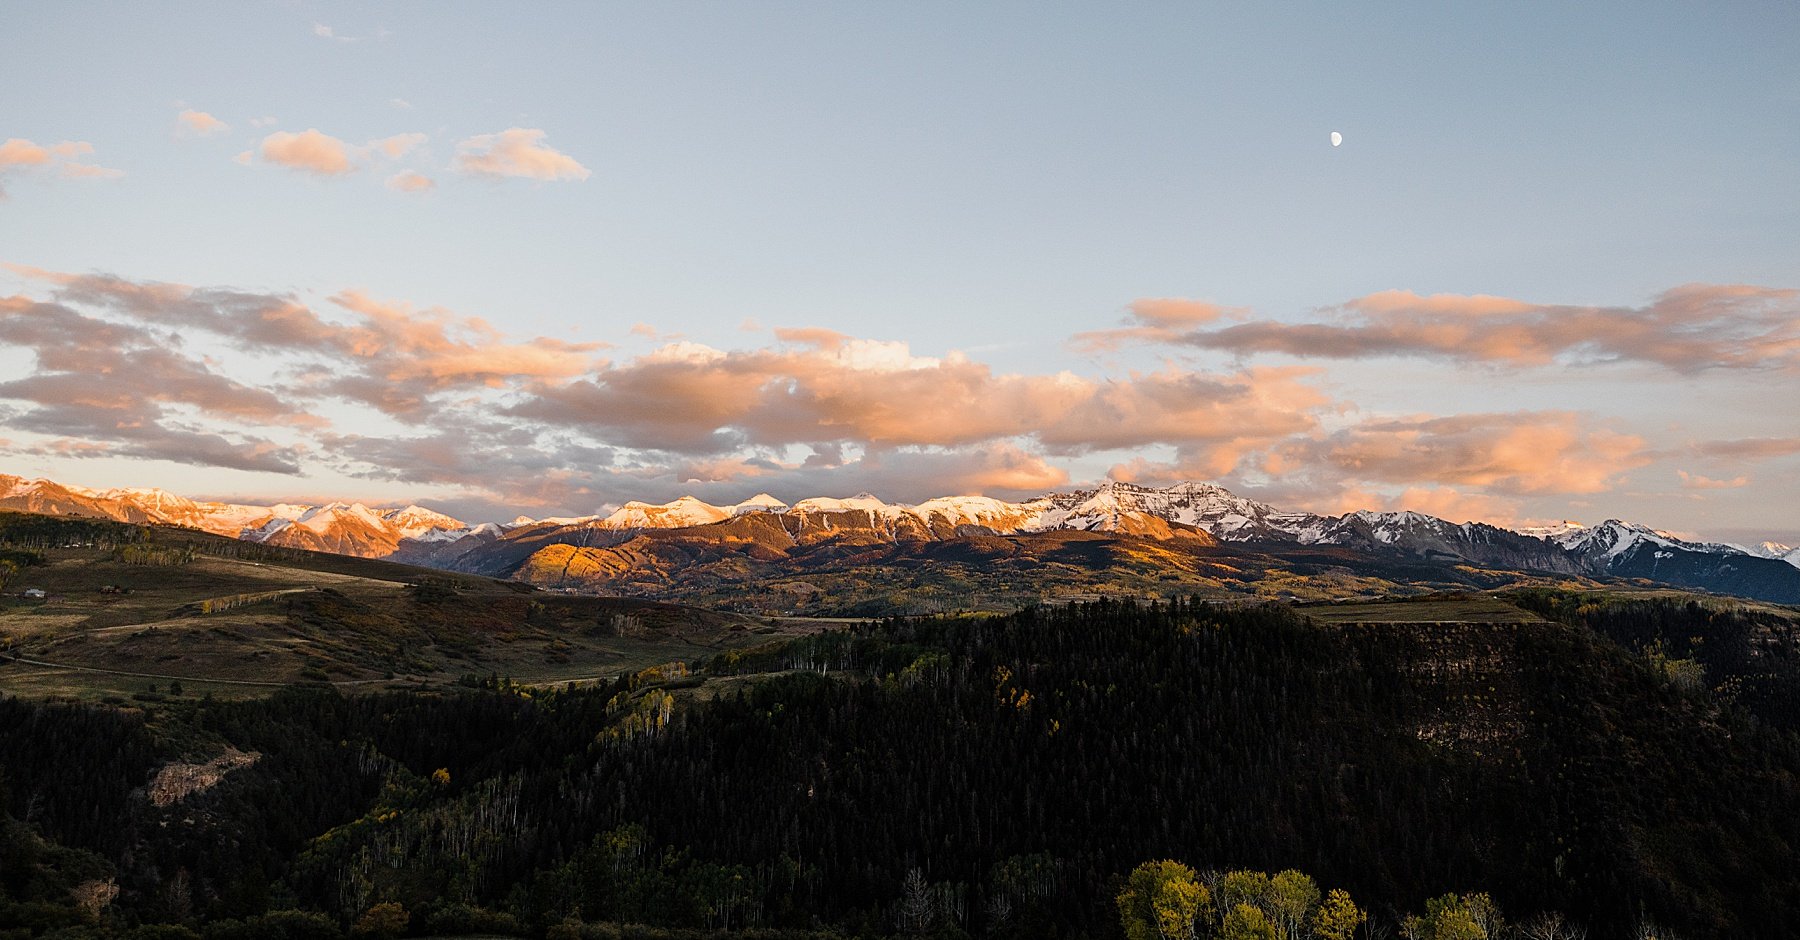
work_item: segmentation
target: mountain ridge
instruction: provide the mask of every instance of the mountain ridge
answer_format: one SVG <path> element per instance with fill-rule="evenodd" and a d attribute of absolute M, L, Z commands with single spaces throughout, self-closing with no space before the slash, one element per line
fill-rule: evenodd
<path fill-rule="evenodd" d="M 1647 526 L 1611 519 L 1591 527 L 1574 522 L 1515 530 L 1478 521 L 1455 523 L 1419 512 L 1359 510 L 1335 516 L 1280 509 L 1207 482 L 1184 482 L 1161 488 L 1116 481 L 1016 502 L 984 496 L 941 496 L 916 504 L 889 503 L 867 492 L 846 498 L 810 497 L 788 503 L 765 493 L 732 505 L 715 505 L 687 495 L 663 504 L 630 501 L 608 514 L 473 525 L 418 505 L 375 509 L 357 501 L 318 505 L 199 502 L 153 488 L 92 489 L 0 474 L 0 508 L 190 526 L 252 542 L 400 561 L 497 576 L 590 570 L 604 582 L 627 576 L 654 556 L 665 571 L 723 551 L 766 560 L 823 542 L 848 549 L 1074 531 L 1197 545 L 1225 543 L 1330 547 L 1434 563 L 1570 574 L 1632 577 L 1789 603 L 1800 602 L 1800 551 L 1772 542 L 1753 550 L 1736 545 L 1690 541 Z"/>

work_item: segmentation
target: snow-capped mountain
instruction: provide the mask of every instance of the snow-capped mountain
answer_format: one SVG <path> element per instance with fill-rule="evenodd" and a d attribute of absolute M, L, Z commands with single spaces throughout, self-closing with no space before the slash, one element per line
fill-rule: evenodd
<path fill-rule="evenodd" d="M 1093 490 L 1050 495 L 1033 503 L 1048 503 L 1045 513 L 1027 528 L 1034 530 L 1068 528 L 1095 531 L 1118 531 L 1122 523 L 1129 529 L 1129 520 L 1148 516 L 1197 528 L 1225 541 L 1244 541 L 1273 538 L 1304 541 L 1303 536 L 1323 518 L 1304 512 L 1287 512 L 1240 496 L 1214 484 L 1186 482 L 1160 489 L 1109 480 Z"/>
<path fill-rule="evenodd" d="M 1791 546 L 1780 542 L 1770 541 L 1762 541 L 1755 549 L 1749 550 L 1751 554 L 1784 561 L 1800 568 L 1800 546 Z"/>
<path fill-rule="evenodd" d="M 1646 578 L 1684 586 L 1719 589 L 1759 597 L 1800 600 L 1800 566 L 1776 565 L 1737 546 L 1689 541 L 1648 527 L 1612 520 L 1593 527 L 1574 522 L 1516 531 L 1479 522 L 1455 523 L 1421 513 L 1360 511 L 1334 516 L 1282 510 L 1212 484 L 1188 482 L 1161 488 L 1109 481 L 1092 489 L 1055 493 L 1019 503 L 979 496 L 942 497 L 913 505 L 886 502 L 867 492 L 846 498 L 810 497 L 785 506 L 765 494 L 743 504 L 719 507 L 688 496 L 659 506 L 632 502 L 606 518 L 560 529 L 538 523 L 524 542 L 511 531 L 500 541 L 466 555 L 467 563 L 502 572 L 545 546 L 562 545 L 617 554 L 607 563 L 626 566 L 632 532 L 674 531 L 690 544 L 755 542 L 770 547 L 819 543 L 869 544 L 932 541 L 980 535 L 1023 535 L 1069 530 L 1158 539 L 1184 538 L 1259 546 L 1321 546 L 1424 562 L 1570 574 Z M 741 526 L 750 505 L 778 528 L 749 530 Z M 594 530 L 609 529 L 613 534 L 597 541 Z"/>
<path fill-rule="evenodd" d="M 1524 534 L 1530 534 L 1552 541 L 1566 550 L 1585 556 L 1616 559 L 1643 545 L 1718 555 L 1740 555 L 1762 558 L 1781 558 L 1771 549 L 1786 549 L 1777 543 L 1765 542 L 1763 551 L 1755 551 L 1735 544 L 1691 541 L 1669 532 L 1615 519 L 1590 527 L 1569 521 L 1557 526 L 1519 530 Z"/>
<path fill-rule="evenodd" d="M 469 527 L 464 523 L 449 516 L 417 505 L 409 505 L 400 509 L 384 511 L 380 513 L 381 518 L 396 529 L 403 538 L 437 541 L 448 540 L 466 533 Z"/>
<path fill-rule="evenodd" d="M 95 490 L 43 480 L 0 475 L 0 508 L 56 515 L 77 515 L 137 523 L 154 523 L 183 526 L 254 542 L 371 557 L 392 556 L 405 541 L 448 542 L 462 538 L 472 531 L 466 523 L 417 505 L 385 510 L 371 509 L 359 503 L 335 503 L 319 506 L 288 504 L 255 505 L 194 500 L 154 488 L 121 488 Z"/>
<path fill-rule="evenodd" d="M 595 524 L 601 527 L 619 529 L 664 528 L 681 528 L 710 524 L 752 512 L 783 511 L 788 508 L 784 503 L 765 493 L 731 506 L 714 506 L 691 496 L 684 496 L 665 504 L 649 504 L 637 501 L 628 502 Z"/>
<path fill-rule="evenodd" d="M 1053 493 L 1019 503 L 983 496 L 940 497 L 916 504 L 890 503 L 866 492 L 849 497 L 808 497 L 789 504 L 765 492 L 735 504 L 715 505 L 688 495 L 659 505 L 631 500 L 607 515 L 533 519 L 521 515 L 510 524 L 474 526 L 417 505 L 382 510 L 357 503 L 250 505 L 192 500 L 157 489 L 125 488 L 100 491 L 0 474 L 0 508 L 190 526 L 255 542 L 470 570 L 502 571 L 549 545 L 605 550 L 651 533 L 671 533 L 689 544 L 874 545 L 1075 531 L 1160 540 L 1181 539 L 1263 546 L 1319 546 L 1424 562 L 1646 579 L 1781 600 L 1800 600 L 1800 549 L 1771 541 L 1754 548 L 1689 540 L 1641 525 L 1611 519 L 1592 527 L 1574 521 L 1512 530 L 1477 522 L 1455 523 L 1421 513 L 1360 511 L 1334 516 L 1282 510 L 1209 483 L 1187 482 L 1161 488 L 1111 481 L 1090 489 Z"/>

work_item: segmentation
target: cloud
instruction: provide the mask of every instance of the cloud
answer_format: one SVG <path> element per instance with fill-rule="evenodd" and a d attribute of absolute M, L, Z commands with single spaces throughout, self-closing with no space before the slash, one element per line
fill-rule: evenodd
<path fill-rule="evenodd" d="M 1737 482 L 1744 469 L 1717 462 L 1800 455 L 1800 437 L 1691 441 L 1657 449 L 1629 430 L 1589 414 L 1560 410 L 1359 417 L 1353 403 L 1331 398 L 1318 369 L 1292 366 L 1202 370 L 1173 363 L 1142 371 L 1005 370 L 956 350 L 931 350 L 814 327 L 779 328 L 739 348 L 717 348 L 646 325 L 647 351 L 608 361 L 603 344 L 511 336 L 482 318 L 345 288 L 314 304 L 290 294 L 47 271 L 7 266 L 46 296 L 5 298 L 0 307 L 0 346 L 31 351 L 35 364 L 17 376 L 0 376 L 7 436 L 38 448 L 71 439 L 195 462 L 269 469 L 330 466 L 345 474 L 447 487 L 565 513 L 627 498 L 666 499 L 688 491 L 720 503 L 765 489 L 784 497 L 869 490 L 907 502 L 958 491 L 1023 497 L 1066 485 L 1073 469 L 1114 463 L 1110 477 L 1149 483 L 1208 478 L 1299 508 L 1411 508 L 1447 517 L 1517 518 L 1519 506 L 1617 489 L 1651 461 L 1670 461 L 1691 491 Z M 1222 323 L 1231 311 L 1143 308 L 1140 323 Z"/>
<path fill-rule="evenodd" d="M 747 454 L 649 463 L 614 448 L 539 436 L 515 423 L 474 422 L 470 425 L 413 437 L 386 438 L 351 435 L 326 435 L 320 449 L 340 461 L 351 475 L 413 483 L 455 486 L 504 511 L 535 507 L 540 513 L 587 513 L 624 499 L 666 500 L 685 494 L 727 505 L 765 491 L 790 500 L 816 495 L 872 491 L 889 500 L 916 502 L 941 495 L 982 493 L 1014 497 L 1034 496 L 1070 483 L 1067 471 L 1048 462 L 1044 457 L 1009 443 L 953 448 L 872 449 L 849 459 L 787 461 Z"/>
<path fill-rule="evenodd" d="M 36 363 L 27 373 L 0 381 L 0 398 L 27 406 L 8 415 L 9 429 L 59 438 L 81 437 L 106 446 L 108 453 L 245 469 L 297 473 L 305 445 L 281 445 L 252 429 L 269 428 L 321 442 L 352 440 L 332 432 L 316 410 L 322 398 L 339 397 L 374 406 L 469 445 L 471 428 L 483 425 L 486 397 L 530 381 L 562 381 L 592 368 L 598 346 L 540 338 L 516 343 L 479 318 L 375 299 L 357 290 L 333 295 L 329 318 L 287 296 L 54 272 L 8 264 L 15 274 L 51 286 L 55 301 L 0 297 L 0 345 L 32 351 Z M 264 378 L 251 385 L 226 377 L 204 359 L 183 351 L 184 338 L 238 349 L 231 361 Z M 528 454 L 541 434 L 536 429 L 490 422 L 482 446 Z M 595 460 L 605 449 L 564 441 L 555 452 Z M 537 462 L 522 460 L 517 470 L 543 476 L 554 467 L 542 449 Z M 374 458 L 383 455 L 364 443 L 359 452 Z M 391 449 L 386 455 L 400 460 L 406 453 Z"/>
<path fill-rule="evenodd" d="M 35 448 L 19 449 L 13 452 L 72 457 L 119 457 L 166 461 L 186 465 L 294 475 L 301 473 L 300 450 L 259 439 L 231 438 L 218 434 L 167 427 L 149 423 L 119 428 L 96 424 L 84 425 L 82 416 L 59 414 L 50 417 L 39 430 L 49 433 L 57 431 L 93 434 L 108 440 L 104 443 L 88 440 L 61 438 Z"/>
<path fill-rule="evenodd" d="M 804 338 L 808 345 L 730 352 L 681 341 L 570 383 L 534 385 L 531 395 L 506 410 L 514 417 L 582 431 L 624 446 L 694 456 L 724 454 L 743 448 L 842 442 L 881 448 L 964 446 L 1027 438 L 1055 455 L 1163 442 L 1227 449 L 1309 430 L 1315 424 L 1310 412 L 1327 400 L 1303 382 L 1310 370 L 1274 369 L 1215 375 L 1168 370 L 1100 381 L 1067 373 L 1047 375 L 999 374 L 957 352 L 941 357 L 916 357 L 905 344 L 854 339 L 823 331 L 777 331 L 791 342 Z"/>
<path fill-rule="evenodd" d="M 257 153 L 266 162 L 325 177 L 341 177 L 366 169 L 371 160 L 399 161 L 422 146 L 430 139 L 424 133 L 403 133 L 373 140 L 359 146 L 313 129 L 298 133 L 277 131 L 266 136 L 256 152 L 246 151 L 236 157 L 237 163 L 248 164 Z M 412 170 L 406 170 L 388 179 L 388 187 L 410 192 L 432 186 L 428 178 Z"/>
<path fill-rule="evenodd" d="M 124 171 L 95 165 L 67 162 L 59 165 L 58 172 L 62 178 L 71 179 L 116 179 L 125 176 Z"/>
<path fill-rule="evenodd" d="M 834 447 L 825 459 L 809 458 L 796 464 L 754 457 L 703 458 L 677 462 L 667 477 L 649 482 L 657 490 L 678 495 L 687 493 L 723 501 L 737 501 L 764 490 L 791 500 L 813 495 L 867 491 L 895 501 L 915 502 L 946 495 L 995 495 L 1030 498 L 1069 484 L 1071 478 L 1065 469 L 1049 463 L 1044 456 L 1006 441 L 954 448 L 918 447 L 867 450 L 853 459 L 844 460 Z"/>
<path fill-rule="evenodd" d="M 8 416 L 8 426 L 15 430 L 105 444 L 109 453 L 194 464 L 297 473 L 296 451 L 254 435 L 195 427 L 179 413 L 190 410 L 198 417 L 227 423 L 312 428 L 323 423 L 269 390 L 244 385 L 215 372 L 204 363 L 173 348 L 168 340 L 143 328 L 90 318 L 63 305 L 0 297 L 0 342 L 33 352 L 36 362 L 32 374 L 0 382 L 0 398 L 28 404 L 28 410 Z"/>
<path fill-rule="evenodd" d="M 63 141 L 55 144 L 41 145 L 24 138 L 9 138 L 0 144 L 0 184 L 10 176 L 18 173 L 42 170 L 53 171 L 60 177 L 68 179 L 114 179 L 125 175 L 123 171 L 83 162 L 79 158 L 95 153 L 93 146 L 85 141 Z M 4 186 L 0 185 L 0 200 L 6 197 Z"/>
<path fill-rule="evenodd" d="M 1109 351 L 1132 342 L 1166 343 L 1178 341 L 1185 331 L 1226 318 L 1242 318 L 1246 313 L 1240 308 L 1231 308 L 1204 301 L 1174 298 L 1142 298 L 1129 305 L 1124 327 L 1076 334 L 1071 340 L 1072 346 L 1085 351 Z"/>
<path fill-rule="evenodd" d="M 452 168 L 466 174 L 495 178 L 516 177 L 549 181 L 566 179 L 586 180 L 591 172 L 570 156 L 540 143 L 546 135 L 544 130 L 513 127 L 497 134 L 476 135 L 459 142 Z"/>
<path fill-rule="evenodd" d="M 260 155 L 264 161 L 321 176 L 340 176 L 350 173 L 356 168 L 352 161 L 353 149 L 343 141 L 314 129 L 297 133 L 278 131 L 266 136 L 260 146 Z"/>
<path fill-rule="evenodd" d="M 1346 359 L 1403 356 L 1526 367 L 1568 363 L 1638 362 L 1690 374 L 1716 369 L 1800 369 L 1800 290 L 1738 285 L 1690 284 L 1668 290 L 1642 307 L 1547 305 L 1485 295 L 1420 295 L 1407 291 L 1385 291 L 1359 298 L 1327 311 L 1327 322 L 1297 323 L 1261 320 L 1214 328 L 1179 329 L 1173 324 L 1144 321 L 1139 327 L 1082 335 L 1076 342 L 1100 348 L 1130 340 L 1174 343 L 1244 355 L 1283 354 L 1307 358 Z"/>
<path fill-rule="evenodd" d="M 395 191 L 412 193 L 429 191 L 437 186 L 433 180 L 415 171 L 406 170 L 389 177 L 386 183 L 387 188 Z"/>
<path fill-rule="evenodd" d="M 417 309 L 404 302 L 379 301 L 358 290 L 341 291 L 329 299 L 336 308 L 351 315 L 348 322 L 326 318 L 290 297 L 222 288 L 194 288 L 183 285 L 133 281 L 106 275 L 71 275 L 8 264 L 15 273 L 52 284 L 61 302 L 112 311 L 141 323 L 176 331 L 204 331 L 241 349 L 271 355 L 304 354 L 318 364 L 283 390 L 285 394 L 334 395 L 365 403 L 394 415 L 417 415 L 434 407 L 433 395 L 460 390 L 487 389 L 534 380 L 560 380 L 582 374 L 593 366 L 593 356 L 604 344 L 571 342 L 541 337 L 514 343 L 481 318 L 457 316 L 440 308 Z M 96 331 L 109 324 L 95 319 Z"/>
<path fill-rule="evenodd" d="M 31 401 L 44 405 L 76 405 L 125 411 L 142 402 L 188 404 L 214 416 L 274 423 L 317 424 L 274 393 L 238 383 L 213 371 L 203 362 L 179 351 L 167 340 L 137 325 L 115 323 L 83 315 L 64 305 L 13 297 L 0 299 L 0 339 L 12 346 L 31 350 L 36 358 L 36 373 L 0 383 L 0 397 Z"/>
<path fill-rule="evenodd" d="M 1690 489 L 1720 489 L 1741 488 L 1749 483 L 1749 476 L 1741 475 L 1728 480 L 1715 479 L 1681 470 L 1677 472 L 1683 488 Z"/>
<path fill-rule="evenodd" d="M 341 35 L 331 26 L 319 23 L 315 23 L 312 30 L 313 34 L 317 37 L 342 43 L 354 43 L 359 42 L 365 37 L 360 37 Z"/>
<path fill-rule="evenodd" d="M 363 360 L 376 367 L 379 379 L 395 383 L 420 382 L 433 390 L 468 384 L 491 386 L 502 381 L 524 379 L 561 379 L 585 373 L 593 364 L 592 353 L 603 346 L 597 343 L 574 343 L 541 337 L 522 343 L 507 343 L 499 331 L 480 318 L 455 316 L 439 308 L 416 309 L 409 303 L 376 300 L 359 291 L 348 289 L 329 298 L 334 304 L 361 316 L 361 324 L 333 332 L 329 341 L 350 359 Z"/>
<path fill-rule="evenodd" d="M 177 116 L 178 126 L 186 132 L 202 136 L 208 136 L 229 131 L 229 124 L 206 112 L 194 110 L 183 110 Z"/>
<path fill-rule="evenodd" d="M 66 158 L 92 152 L 92 146 L 84 142 L 65 142 L 49 146 L 43 146 L 22 138 L 11 138 L 0 144 L 0 167 L 39 166 L 48 164 L 58 157 Z"/>
<path fill-rule="evenodd" d="M 1697 442 L 1689 446 L 1688 451 L 1698 456 L 1737 460 L 1754 460 L 1784 457 L 1800 453 L 1800 437 L 1780 438 L 1752 438 L 1717 440 Z"/>
<path fill-rule="evenodd" d="M 427 141 L 429 137 L 422 133 L 403 133 L 371 142 L 368 146 L 372 150 L 392 160 L 398 160 Z"/>
<path fill-rule="evenodd" d="M 1276 450 L 1270 472 L 1297 471 L 1349 480 L 1389 484 L 1476 487 L 1491 493 L 1510 495 L 1577 494 L 1608 491 L 1623 474 L 1654 459 L 1642 438 L 1595 425 L 1578 413 L 1559 411 L 1522 412 L 1410 417 L 1364 422 L 1317 439 L 1288 443 Z"/>
<path fill-rule="evenodd" d="M 406 437 L 382 437 L 352 434 L 323 434 L 320 439 L 324 451 L 342 462 L 346 471 L 356 476 L 421 483 L 450 484 L 469 489 L 513 493 L 554 479 L 563 488 L 580 485 L 577 481 L 594 479 L 593 475 L 612 471 L 618 454 L 614 449 L 561 439 L 542 439 L 531 429 L 513 423 L 476 419 Z M 587 493 L 569 491 L 564 498 L 576 500 Z"/>
<path fill-rule="evenodd" d="M 402 98 L 397 97 L 389 99 L 389 103 L 393 108 L 401 110 L 410 110 L 414 107 L 410 102 Z"/>
<path fill-rule="evenodd" d="M 1474 494 L 1443 486 L 1416 486 L 1406 488 L 1393 497 L 1377 497 L 1375 501 L 1347 506 L 1341 511 L 1349 512 L 1358 509 L 1379 509 L 1415 511 L 1454 522 L 1480 521 L 1496 525 L 1511 525 L 1518 521 L 1518 501 L 1482 494 Z"/>

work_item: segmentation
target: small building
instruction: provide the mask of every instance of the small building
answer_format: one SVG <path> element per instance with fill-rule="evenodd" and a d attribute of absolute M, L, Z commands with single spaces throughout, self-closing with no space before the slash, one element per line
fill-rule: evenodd
<path fill-rule="evenodd" d="M 37 588 L 28 588 L 24 590 L 23 595 L 26 599 L 44 599 L 48 596 L 44 590 Z"/>

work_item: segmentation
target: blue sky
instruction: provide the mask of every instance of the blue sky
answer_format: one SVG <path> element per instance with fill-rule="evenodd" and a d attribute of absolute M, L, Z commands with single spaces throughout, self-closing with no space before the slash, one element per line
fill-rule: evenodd
<path fill-rule="evenodd" d="M 1200 475 L 1312 509 L 1400 506 L 1513 520 L 1625 516 L 1684 531 L 1800 537 L 1800 420 L 1791 319 L 1800 314 L 1800 12 L 1790 4 L 1166 5 L 1125 9 L 1046 4 L 432 5 L 425 4 L 12 4 L 0 45 L 0 141 L 20 140 L 0 169 L 0 294 L 47 316 L 135 325 L 134 350 L 175 349 L 203 371 L 292 403 L 285 412 L 222 409 L 208 394 L 164 394 L 123 433 L 46 377 L 68 330 L 0 334 L 0 366 L 37 381 L 0 388 L 1 469 L 95 485 L 156 484 L 205 495 L 416 498 L 466 512 L 575 512 L 631 498 L 877 492 L 900 500 L 971 489 L 1011 495 L 1114 476 L 1153 481 Z M 347 291 L 417 323 L 446 323 L 472 355 L 529 358 L 519 372 L 445 371 L 443 349 L 389 335 L 380 348 L 259 345 L 198 324 L 189 308 L 227 287 L 349 328 L 373 315 Z M 1243 325 L 1336 324 L 1359 355 L 1216 332 Z M 342 147 L 349 170 L 322 174 L 270 141 L 312 130 Z M 1078 335 L 1148 323 L 1132 304 L 1162 298 L 1197 302 L 1151 334 L 1082 343 Z M 785 387 L 810 408 L 722 408 L 718 375 L 735 378 L 725 398 Z M 429 375 L 410 405 L 376 404 L 368 383 Z M 1508 348 L 1506 331 L 1585 323 L 1541 350 Z M 156 310 L 121 303 L 119 290 L 169 284 Z M 783 337 L 774 328 L 822 328 L 860 342 Z M 1015 413 L 968 426 L 950 418 L 984 407 Z M 332 371 L 363 377 L 360 392 L 325 386 Z M 518 143 L 534 165 L 495 157 L 501 140 Z M 403 172 L 432 180 L 423 192 L 389 188 Z M 1396 331 L 1463 340 L 1396 344 Z M 220 121 L 204 134 L 183 111 Z"/>

